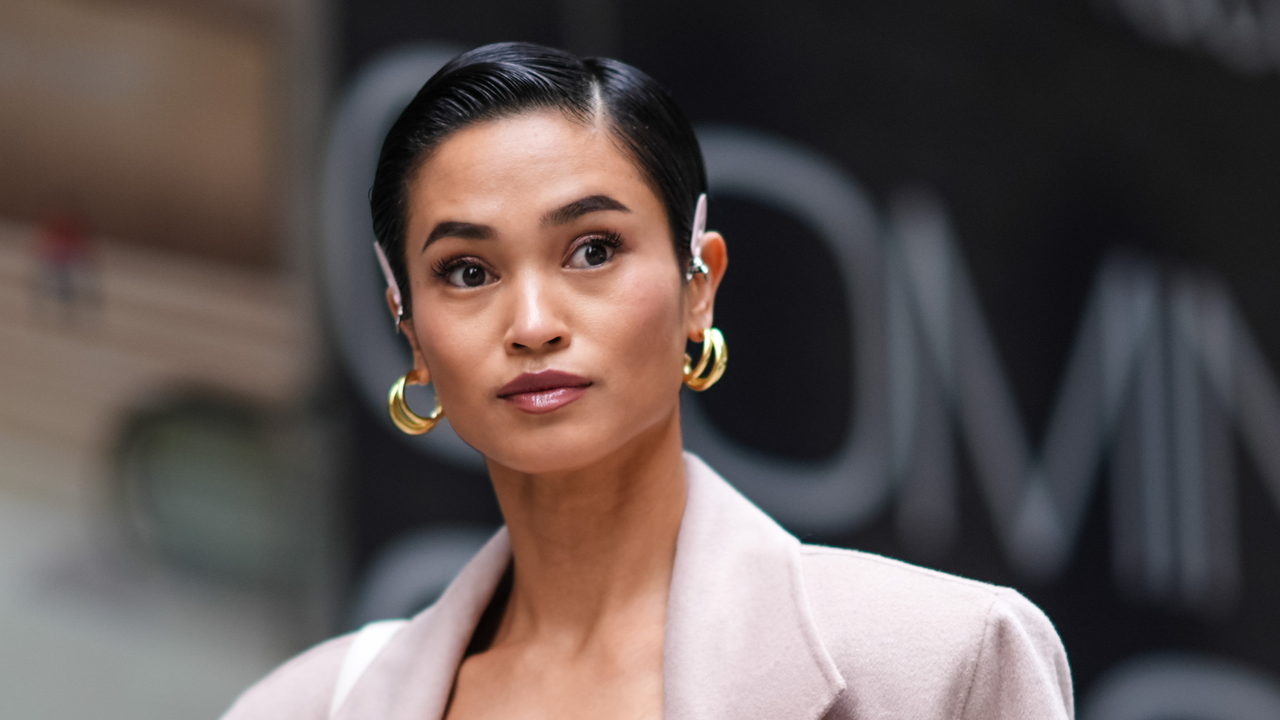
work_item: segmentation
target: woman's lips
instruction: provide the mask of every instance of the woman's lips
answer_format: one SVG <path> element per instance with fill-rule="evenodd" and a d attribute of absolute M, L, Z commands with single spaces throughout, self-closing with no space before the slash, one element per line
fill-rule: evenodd
<path fill-rule="evenodd" d="M 551 370 L 535 373 L 524 373 L 498 390 L 498 396 L 529 414 L 541 414 L 551 412 L 580 398 L 592 383 L 588 379 L 569 373 Z"/>

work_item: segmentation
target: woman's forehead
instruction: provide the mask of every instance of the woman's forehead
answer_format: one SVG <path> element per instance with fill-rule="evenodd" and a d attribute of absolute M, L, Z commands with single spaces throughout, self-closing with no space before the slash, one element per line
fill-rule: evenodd
<path fill-rule="evenodd" d="M 606 127 L 579 123 L 553 111 L 531 113 L 480 123 L 456 132 L 439 146 L 418 172 L 408 194 L 412 221 L 430 222 L 444 216 L 465 217 L 468 221 L 525 213 L 535 216 L 584 196 L 604 194 L 640 211 L 662 209 L 659 201 L 641 175 L 631 158 L 617 146 Z"/>

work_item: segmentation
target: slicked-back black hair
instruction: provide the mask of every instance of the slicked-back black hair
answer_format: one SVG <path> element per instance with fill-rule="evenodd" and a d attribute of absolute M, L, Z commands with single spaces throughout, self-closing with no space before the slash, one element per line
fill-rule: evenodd
<path fill-rule="evenodd" d="M 603 58 L 580 58 L 567 52 L 530 43 L 494 43 L 456 56 L 424 84 L 390 129 L 382 147 L 370 196 L 374 234 L 386 253 L 402 295 L 406 317 L 412 312 L 405 257 L 408 188 L 422 162 L 451 134 L 471 124 L 539 110 L 557 110 L 584 124 L 601 120 L 616 140 L 630 155 L 665 207 L 680 270 L 690 262 L 689 236 L 698 195 L 706 192 L 707 180 L 701 151 L 692 126 L 668 93 L 649 76 L 619 61 Z"/>

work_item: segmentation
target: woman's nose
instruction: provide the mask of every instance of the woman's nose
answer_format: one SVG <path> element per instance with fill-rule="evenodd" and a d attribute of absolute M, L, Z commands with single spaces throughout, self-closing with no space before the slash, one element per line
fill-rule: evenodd
<path fill-rule="evenodd" d="M 514 283 L 514 309 L 506 343 L 508 352 L 518 353 L 527 352 L 542 352 L 560 349 L 569 346 L 569 331 L 555 306 L 553 294 L 538 278 L 528 277 Z"/>

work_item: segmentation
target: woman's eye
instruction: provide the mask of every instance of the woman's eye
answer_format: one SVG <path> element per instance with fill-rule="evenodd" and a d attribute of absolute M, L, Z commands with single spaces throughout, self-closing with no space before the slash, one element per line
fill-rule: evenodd
<path fill-rule="evenodd" d="M 483 267 L 473 264 L 468 264 L 459 267 L 450 272 L 447 278 L 449 283 L 455 286 L 467 288 L 474 287 L 478 287 L 487 283 L 489 279 L 489 274 Z"/>
<path fill-rule="evenodd" d="M 590 242 L 579 247 L 572 256 L 569 263 L 570 267 L 577 268 L 587 268 L 600 266 L 613 257 L 614 247 L 598 242 Z"/>

